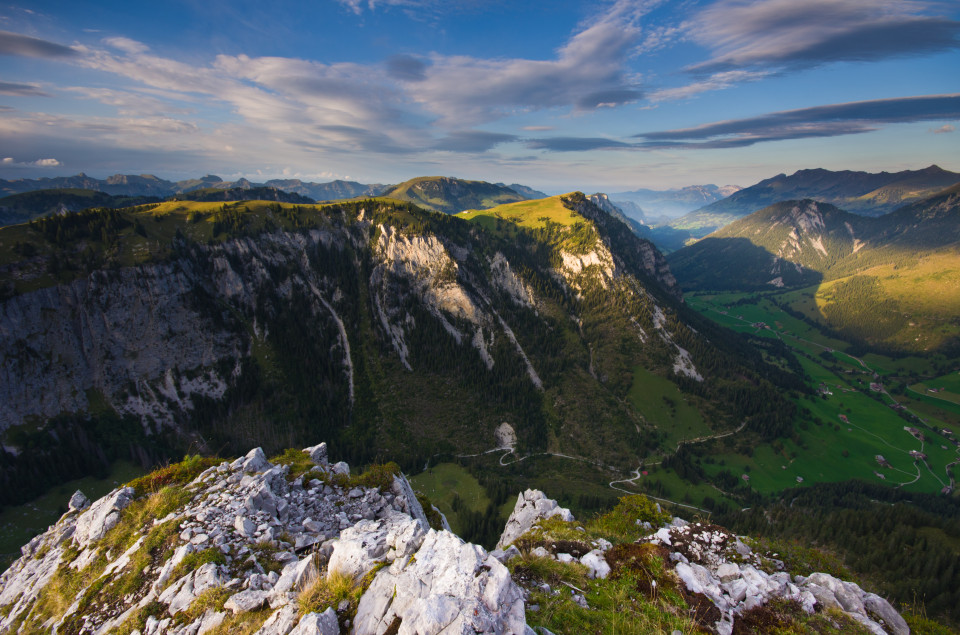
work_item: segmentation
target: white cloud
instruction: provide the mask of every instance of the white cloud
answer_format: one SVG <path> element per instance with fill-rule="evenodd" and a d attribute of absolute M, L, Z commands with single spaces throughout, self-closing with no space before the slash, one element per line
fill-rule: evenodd
<path fill-rule="evenodd" d="M 54 158 L 48 158 L 25 162 L 18 162 L 12 157 L 4 157 L 0 163 L 4 167 L 12 167 L 16 168 L 20 167 L 24 168 L 31 167 L 40 167 L 44 168 L 51 167 L 58 167 L 62 165 L 60 161 Z"/>
<path fill-rule="evenodd" d="M 619 105 L 634 102 L 642 96 L 638 81 L 627 72 L 627 62 L 639 41 L 641 30 L 637 23 L 647 8 L 621 0 L 606 13 L 571 37 L 556 53 L 556 58 L 549 60 L 509 59 L 485 59 L 463 56 L 431 56 L 431 63 L 423 71 L 424 79 L 412 84 L 410 96 L 427 110 L 439 116 L 442 125 L 463 126 L 492 121 L 511 114 L 554 108 L 572 109 L 577 112 L 590 111 L 602 106 Z"/>
<path fill-rule="evenodd" d="M 148 46 L 138 41 L 120 36 L 122 37 L 115 37 L 103 38 L 103 43 L 116 49 L 132 54 L 136 54 L 143 53 L 149 50 Z"/>

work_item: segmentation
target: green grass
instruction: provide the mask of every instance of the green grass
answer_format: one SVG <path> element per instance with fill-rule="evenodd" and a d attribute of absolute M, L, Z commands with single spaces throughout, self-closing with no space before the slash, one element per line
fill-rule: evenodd
<path fill-rule="evenodd" d="M 112 465 L 109 475 L 102 479 L 88 477 L 67 482 L 57 486 L 38 498 L 21 505 L 4 508 L 0 514 L 0 568 L 6 568 L 12 561 L 20 556 L 20 547 L 55 523 L 63 513 L 67 512 L 67 504 L 71 495 L 79 489 L 91 500 L 95 500 L 109 492 L 123 483 L 142 474 L 142 469 L 128 462 L 118 461 Z"/>
<path fill-rule="evenodd" d="M 477 222 L 486 228 L 495 228 L 497 219 L 508 221 L 513 224 L 529 228 L 545 228 L 549 222 L 570 226 L 577 222 L 583 222 L 583 217 L 564 206 L 561 200 L 561 195 L 547 198 L 506 204 L 483 210 L 468 210 L 457 215 L 457 217 Z"/>
<path fill-rule="evenodd" d="M 673 382 L 653 373 L 642 366 L 636 366 L 633 373 L 633 381 L 627 398 L 646 421 L 664 433 L 663 449 L 673 452 L 680 441 L 709 436 L 712 432 L 698 409 L 689 403 L 686 397 Z"/>
<path fill-rule="evenodd" d="M 874 471 L 886 475 L 885 483 L 895 485 L 917 480 L 905 487 L 912 491 L 937 492 L 948 482 L 944 466 L 957 458 L 956 450 L 945 440 L 924 429 L 929 441 L 923 445 L 902 429 L 909 424 L 887 405 L 891 402 L 884 395 L 879 402 L 870 396 L 869 387 L 873 375 L 845 352 L 850 346 L 822 334 L 810 325 L 787 314 L 769 300 L 748 294 L 701 294 L 688 299 L 689 305 L 712 319 L 741 331 L 756 331 L 753 322 L 764 322 L 772 328 L 757 332 L 763 336 L 779 337 L 795 351 L 812 389 L 824 384 L 834 393 L 827 398 L 799 399 L 798 406 L 811 410 L 812 420 L 796 419 L 794 437 L 753 447 L 750 456 L 734 451 L 721 452 L 705 470 L 713 476 L 725 468 L 737 476 L 747 472 L 752 489 L 769 494 L 798 484 L 797 476 L 804 478 L 802 485 L 859 478 L 871 482 L 880 482 Z M 895 360 L 882 355 L 872 354 L 862 357 L 871 369 L 879 372 L 885 384 L 901 381 L 905 373 L 929 373 L 939 358 L 909 357 Z M 933 475 L 921 462 L 920 475 L 916 480 L 917 468 L 907 450 L 922 450 L 928 456 Z M 795 303 L 813 300 L 809 289 L 779 295 Z M 924 412 L 930 425 L 942 427 L 947 423 L 928 407 Z M 896 469 L 892 470 L 879 467 L 874 457 L 882 454 Z M 960 376 L 943 379 L 949 387 L 960 386 Z M 755 302 L 734 305 L 745 297 Z M 943 402 L 939 406 L 943 411 L 954 404 Z M 829 350 L 830 359 L 825 361 L 821 354 Z M 917 398 L 930 403 L 925 392 Z M 840 414 L 849 418 L 849 424 L 842 423 Z"/>
<path fill-rule="evenodd" d="M 431 501 L 447 518 L 452 530 L 456 533 L 461 533 L 462 528 L 458 514 L 453 510 L 453 499 L 458 495 L 467 509 L 482 513 L 491 502 L 484 489 L 476 479 L 463 467 L 453 463 L 442 463 L 410 478 L 411 485 L 416 490 L 424 493 Z M 515 501 L 512 497 L 509 503 L 511 512 Z"/>

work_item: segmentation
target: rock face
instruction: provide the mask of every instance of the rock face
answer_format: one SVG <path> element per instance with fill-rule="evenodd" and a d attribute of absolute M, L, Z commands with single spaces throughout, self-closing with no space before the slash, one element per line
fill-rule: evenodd
<path fill-rule="evenodd" d="M 497 544 L 498 549 L 506 548 L 522 535 L 531 529 L 538 521 L 558 515 L 565 521 L 573 521 L 573 516 L 568 509 L 560 507 L 555 500 L 548 499 L 542 491 L 529 489 L 519 495 L 513 511 L 508 519 L 504 530 Z"/>
<path fill-rule="evenodd" d="M 331 606 L 320 612 L 301 614 L 296 607 L 298 597 L 335 571 L 349 573 L 359 585 L 373 568 L 384 564 L 360 598 L 360 608 L 350 632 L 362 635 L 385 632 L 396 619 L 402 622 L 399 633 L 524 633 L 525 627 L 523 596 L 504 566 L 478 546 L 463 542 L 449 531 L 432 531 L 408 481 L 400 474 L 382 489 L 344 483 L 350 468 L 330 466 L 324 444 L 303 450 L 316 465 L 309 473 L 291 479 L 289 466 L 271 464 L 259 448 L 232 462 L 208 468 L 182 489 L 185 503 L 142 527 L 127 527 L 124 510 L 134 503 L 134 489 L 124 487 L 89 505 L 75 493 L 74 504 L 55 526 L 23 547 L 23 556 L 0 576 L 0 634 L 32 623 L 37 599 L 60 570 L 84 571 L 99 591 L 88 596 L 86 587 L 80 590 L 63 613 L 43 617 L 44 630 L 55 624 L 82 624 L 82 632 L 104 632 L 132 623 L 144 634 L 199 634 L 230 620 L 260 619 L 259 635 L 339 635 L 349 606 Z M 105 548 L 105 538 L 114 528 L 131 533 L 122 550 Z M 110 597 L 116 579 L 135 580 L 122 597 L 100 604 L 97 597 Z M 168 560 L 153 561 L 156 535 L 167 536 Z M 220 597 L 222 610 L 196 608 L 213 597 Z"/>

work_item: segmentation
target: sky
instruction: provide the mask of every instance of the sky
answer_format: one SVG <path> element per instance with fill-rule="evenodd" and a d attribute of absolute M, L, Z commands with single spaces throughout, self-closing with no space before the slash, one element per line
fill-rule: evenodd
<path fill-rule="evenodd" d="M 354 180 L 366 183 L 396 183 L 416 176 L 436 175 L 528 185 L 548 192 L 659 189 L 711 183 L 747 186 L 774 175 L 809 168 L 896 171 L 937 165 L 960 172 L 960 2 L 956 0 L 524 0 L 313 0 L 309 2 L 230 0 L 169 0 L 163 2 L 32 0 L 28 3 L 0 5 L 0 179 L 71 175 L 152 174 L 173 180 L 216 174 L 226 179 L 299 178 L 306 181 Z"/>

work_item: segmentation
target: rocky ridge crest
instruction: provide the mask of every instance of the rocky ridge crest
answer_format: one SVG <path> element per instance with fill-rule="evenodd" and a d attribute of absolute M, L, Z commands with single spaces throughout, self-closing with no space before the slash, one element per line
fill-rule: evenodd
<path fill-rule="evenodd" d="M 355 634 L 551 633 L 546 627 L 530 628 L 526 618 L 539 615 L 539 603 L 565 598 L 585 612 L 602 611 L 600 583 L 619 579 L 651 553 L 660 564 L 660 576 L 634 588 L 637 594 L 674 584 L 698 617 L 690 623 L 724 635 L 734 632 L 735 624 L 768 605 L 788 603 L 804 614 L 820 615 L 839 632 L 852 625 L 875 635 L 910 633 L 905 621 L 886 600 L 827 574 L 790 575 L 776 559 L 757 553 L 723 527 L 674 519 L 656 528 L 667 516 L 647 501 L 623 505 L 607 517 L 641 535 L 636 541 L 617 544 L 598 536 L 591 522 L 579 524 L 570 512 L 535 489 L 521 493 L 494 552 L 463 541 L 448 530 L 430 527 L 420 502 L 402 473 L 389 467 L 352 477 L 346 463 L 330 463 L 323 443 L 300 451 L 289 451 L 270 462 L 258 447 L 235 461 L 197 463 L 187 483 L 144 491 L 144 487 L 170 471 L 168 467 L 91 503 L 79 492 L 71 498 L 68 512 L 54 526 L 22 547 L 23 556 L 0 576 L 0 632 L 119 633 L 196 635 L 244 630 L 258 635 Z M 554 578 L 534 579 L 528 575 L 538 560 L 583 573 L 583 588 Z M 660 603 L 666 613 L 678 609 Z"/>
<path fill-rule="evenodd" d="M 381 472 L 375 485 L 364 485 L 364 477 L 352 478 L 346 463 L 329 464 L 324 443 L 304 450 L 291 464 L 270 463 L 259 448 L 234 461 L 209 466 L 182 488 L 167 488 L 145 496 L 126 486 L 91 504 L 80 494 L 75 494 L 69 511 L 55 525 L 22 548 L 23 555 L 0 578 L 0 633 L 39 630 L 64 633 L 174 633 L 179 635 L 226 632 L 257 621 L 259 635 L 286 634 L 381 633 L 392 626 L 399 633 L 504 633 L 525 631 L 523 600 L 506 567 L 478 546 L 466 543 L 448 531 L 432 529 L 407 480 L 399 473 Z M 321 610 L 307 610 L 307 601 L 346 578 L 353 595 Z M 146 519 L 143 508 L 165 508 L 161 503 L 172 495 L 179 503 L 161 518 Z M 85 582 L 77 588 L 63 583 L 80 577 Z"/>

